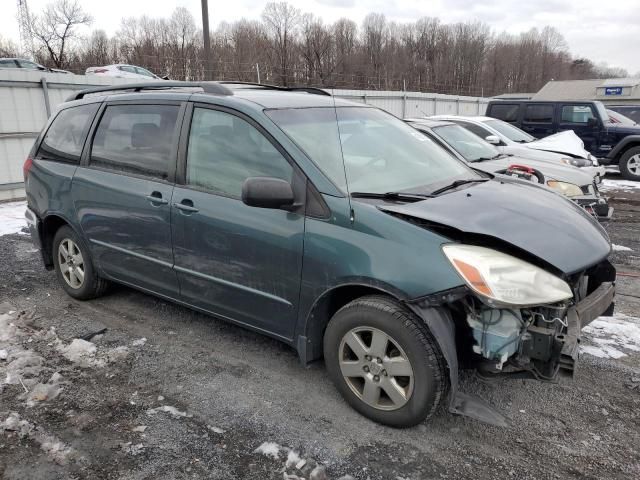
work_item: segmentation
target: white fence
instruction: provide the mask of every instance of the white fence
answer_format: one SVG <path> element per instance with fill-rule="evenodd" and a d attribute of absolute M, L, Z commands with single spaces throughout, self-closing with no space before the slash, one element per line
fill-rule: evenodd
<path fill-rule="evenodd" d="M 20 198 L 24 197 L 22 166 L 35 139 L 53 110 L 75 91 L 96 86 L 129 83 L 126 79 L 23 71 L 6 69 L 0 71 L 0 201 Z M 336 90 L 332 92 L 335 96 L 376 106 L 402 118 L 444 114 L 478 115 L 484 113 L 488 99 L 483 98 L 412 92 L 345 90 Z"/>

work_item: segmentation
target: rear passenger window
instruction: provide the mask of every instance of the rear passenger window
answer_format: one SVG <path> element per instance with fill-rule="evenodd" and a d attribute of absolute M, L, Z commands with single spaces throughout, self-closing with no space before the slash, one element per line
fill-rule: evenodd
<path fill-rule="evenodd" d="M 590 118 L 595 118 L 592 111 L 591 107 L 587 105 L 566 105 L 562 107 L 562 122 L 579 123 L 587 123 Z"/>
<path fill-rule="evenodd" d="M 38 155 L 49 159 L 60 160 L 64 160 L 75 163 L 79 162 L 84 142 L 94 116 L 99 108 L 99 103 L 68 108 L 60 111 L 49 128 L 41 144 Z"/>
<path fill-rule="evenodd" d="M 193 114 L 188 146 L 186 179 L 187 184 L 226 196 L 240 198 L 243 183 L 246 178 L 259 176 L 280 178 L 292 182 L 293 168 L 282 155 L 265 136 L 245 120 L 225 112 L 208 109 L 196 108 Z"/>
<path fill-rule="evenodd" d="M 167 179 L 173 153 L 172 148 L 179 108 L 175 105 L 115 105 L 107 107 L 101 119 L 95 134 L 91 151 L 90 164 L 96 166 L 121 172 L 148 176 L 160 179 Z"/>
<path fill-rule="evenodd" d="M 493 135 L 493 133 L 478 125 L 473 124 L 464 122 L 456 122 L 461 126 L 483 139 L 486 139 L 487 136 Z"/>
<path fill-rule="evenodd" d="M 519 106 L 519 104 L 492 104 L 490 112 L 491 110 L 490 116 L 507 122 L 513 122 L 517 121 Z"/>
<path fill-rule="evenodd" d="M 554 109 L 553 105 L 527 105 L 526 107 L 523 121 L 527 122 L 538 123 L 553 123 L 553 115 Z"/>

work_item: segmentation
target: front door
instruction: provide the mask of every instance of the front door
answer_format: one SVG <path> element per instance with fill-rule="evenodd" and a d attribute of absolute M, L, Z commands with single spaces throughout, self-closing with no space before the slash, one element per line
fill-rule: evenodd
<path fill-rule="evenodd" d="M 219 315 L 287 339 L 292 339 L 296 320 L 303 252 L 304 214 L 296 212 L 250 207 L 241 202 L 242 184 L 247 177 L 276 177 L 292 182 L 295 192 L 303 178 L 262 130 L 249 119 L 231 111 L 196 106 L 190 115 L 190 126 L 181 176 L 183 185 L 175 185 L 172 206 L 172 223 L 175 265 L 183 300 Z"/>
<path fill-rule="evenodd" d="M 72 184 L 72 194 L 78 219 L 98 266 L 110 277 L 170 297 L 178 297 L 178 284 L 173 268 L 170 204 L 172 198 L 178 135 L 177 127 L 180 108 L 178 104 L 141 105 L 113 104 L 105 107 L 92 138 L 91 149 L 76 172 Z"/>
<path fill-rule="evenodd" d="M 521 125 L 521 129 L 533 136 L 539 139 L 550 135 L 554 133 L 554 104 L 524 104 L 524 111 Z"/>

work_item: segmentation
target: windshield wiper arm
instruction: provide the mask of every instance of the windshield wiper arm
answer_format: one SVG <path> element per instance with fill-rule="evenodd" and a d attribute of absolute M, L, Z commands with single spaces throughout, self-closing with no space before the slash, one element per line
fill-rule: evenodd
<path fill-rule="evenodd" d="M 446 191 L 456 188 L 463 185 L 488 181 L 488 179 L 462 179 L 454 181 L 450 184 L 435 190 L 430 194 L 435 196 Z"/>
<path fill-rule="evenodd" d="M 409 193 L 395 192 L 378 193 L 368 192 L 353 192 L 350 197 L 357 198 L 368 198 L 390 200 L 410 201 L 414 202 L 417 201 L 421 201 L 428 198 L 432 198 L 434 196 L 430 194 Z"/>

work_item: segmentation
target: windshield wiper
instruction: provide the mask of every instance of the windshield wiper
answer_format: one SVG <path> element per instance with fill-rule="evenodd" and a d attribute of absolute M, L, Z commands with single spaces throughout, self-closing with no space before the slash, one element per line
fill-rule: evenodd
<path fill-rule="evenodd" d="M 474 183 L 481 183 L 489 180 L 487 179 L 462 179 L 454 181 L 450 184 L 435 190 L 430 194 L 435 196 L 446 191 L 456 188 L 463 185 Z"/>
<path fill-rule="evenodd" d="M 368 198 L 390 200 L 410 201 L 411 202 L 421 201 L 428 198 L 432 198 L 434 196 L 430 194 L 409 193 L 395 192 L 378 193 L 368 192 L 353 192 L 350 197 L 357 198 Z"/>
<path fill-rule="evenodd" d="M 498 157 L 480 157 L 475 159 L 474 158 L 473 162 L 477 162 L 493 160 L 494 159 Z"/>

